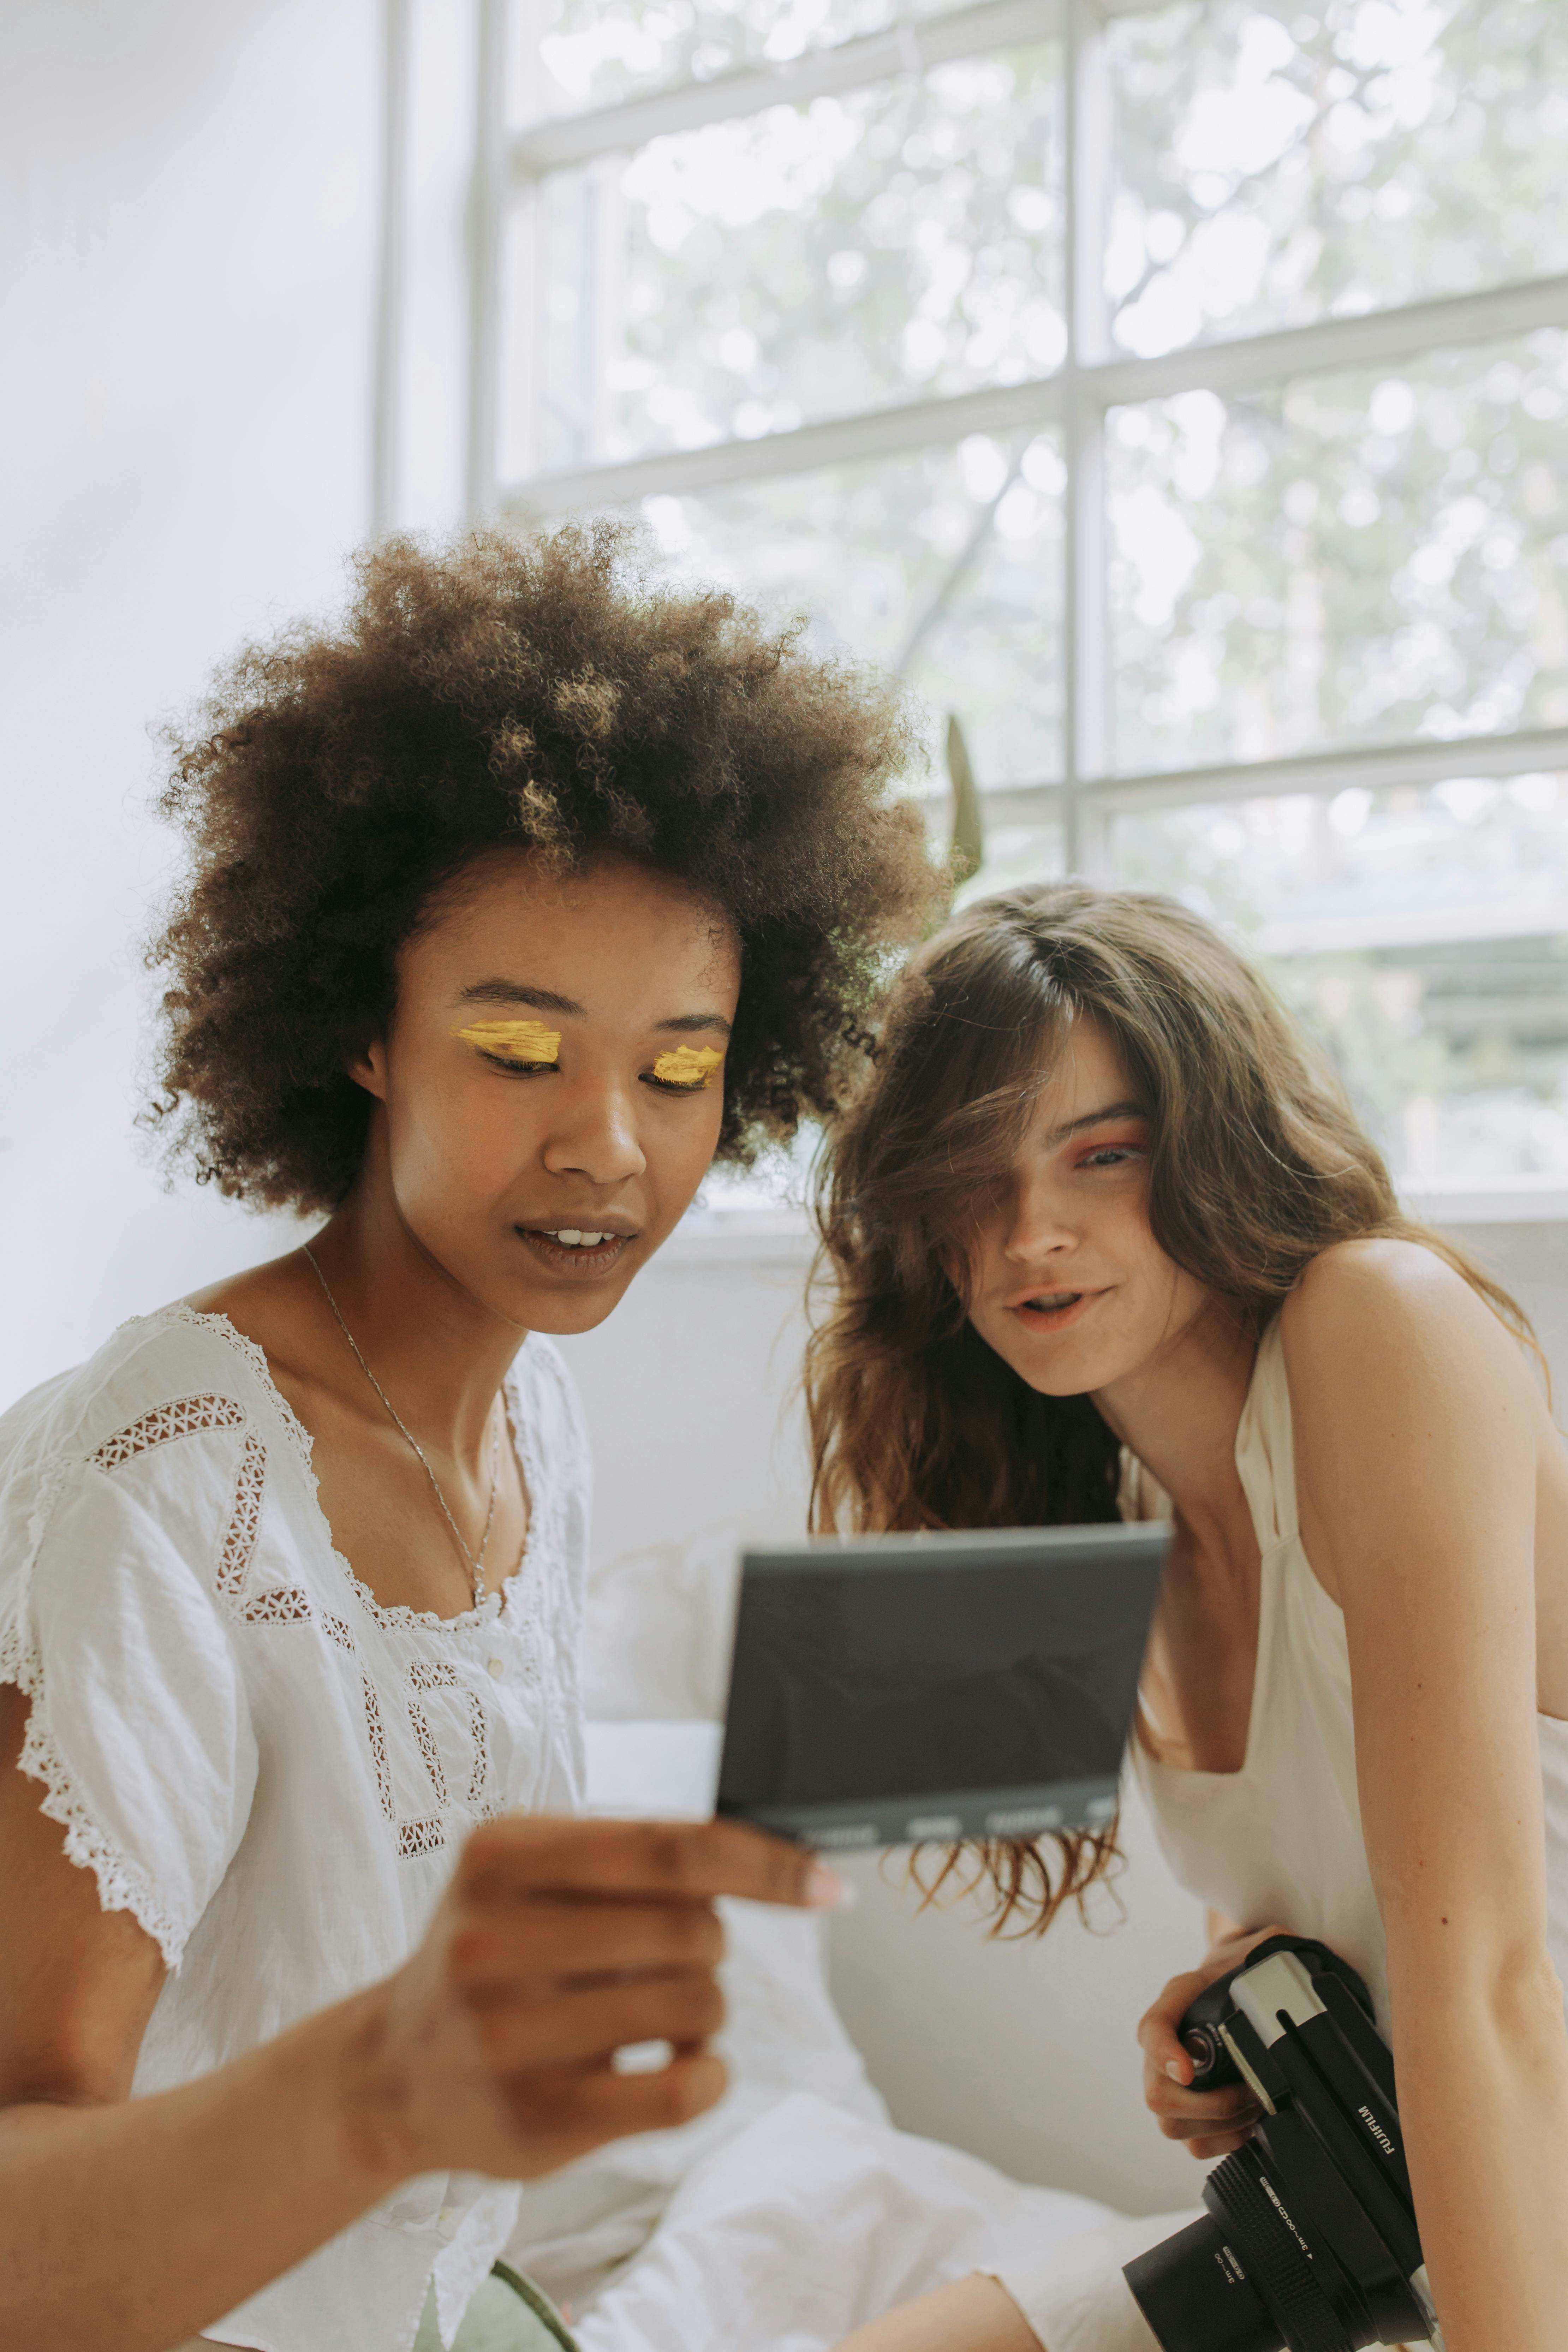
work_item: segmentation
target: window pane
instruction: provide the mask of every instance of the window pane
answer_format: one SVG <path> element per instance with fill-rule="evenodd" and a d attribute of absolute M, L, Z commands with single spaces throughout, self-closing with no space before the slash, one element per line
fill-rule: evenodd
<path fill-rule="evenodd" d="M 900 672 L 931 709 L 935 723 L 931 789 L 943 787 L 941 721 L 948 711 L 959 715 L 980 787 L 1052 780 L 1060 774 L 1060 610 L 1061 464 L 1053 437 L 1042 436 L 1010 446 L 975 436 L 956 449 L 928 451 L 877 466 L 845 467 L 764 481 L 699 498 L 648 499 L 646 511 L 657 539 L 680 575 L 730 586 L 775 616 L 808 615 L 814 641 Z"/>
<path fill-rule="evenodd" d="M 1568 1179 L 1568 777 L 1528 774 L 1504 782 L 1459 777 L 1429 790 L 1361 791 L 1190 809 L 1120 820 L 1117 828 L 1118 877 L 1131 886 L 1172 890 L 1218 921 L 1267 961 L 1281 991 L 1331 1049 L 1361 1113 L 1403 1183 L 1481 1183 L 1549 1174 Z"/>
<path fill-rule="evenodd" d="M 1206 391 L 1112 412 L 1110 422 L 1118 764 L 1127 770 L 1268 757 L 1333 743 L 1568 723 L 1568 478 L 1562 463 L 1562 417 L 1568 400 L 1568 337 L 1552 331 L 1491 352 L 1438 354 L 1398 372 L 1304 379 L 1274 392 L 1224 400 Z"/>
<path fill-rule="evenodd" d="M 1140 354 L 1164 352 L 1205 332 L 1239 333 L 1528 278 L 1568 267 L 1568 213 L 1560 201 L 1563 142 L 1568 131 L 1568 14 L 1557 0 L 1492 0 L 1492 5 L 1443 5 L 1441 0 L 1184 0 L 1182 5 L 1114 20 L 1108 37 L 1120 118 L 1107 278 L 1116 342 Z"/>
<path fill-rule="evenodd" d="M 863 90 L 655 140 L 628 159 L 609 159 L 545 182 L 545 402 L 538 460 L 546 470 L 763 434 L 865 408 L 1020 380 L 1049 371 L 1062 355 L 1058 50 L 1052 45 L 953 64 Z"/>
<path fill-rule="evenodd" d="M 984 865 L 958 892 L 955 903 L 960 908 L 979 898 L 1026 884 L 1066 878 L 1065 832 L 1059 821 L 1027 824 L 985 825 Z"/>
<path fill-rule="evenodd" d="M 604 106 L 689 78 L 704 80 L 733 68 L 787 62 L 819 49 L 944 10 L 952 0 L 542 0 L 513 5 L 511 116 L 517 123 Z"/>

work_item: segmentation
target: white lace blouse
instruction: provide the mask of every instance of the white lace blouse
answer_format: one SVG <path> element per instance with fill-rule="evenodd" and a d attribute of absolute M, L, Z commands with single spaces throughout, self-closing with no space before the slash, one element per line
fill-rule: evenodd
<path fill-rule="evenodd" d="M 176 1306 L 123 1326 L 89 1363 L 38 1388 L 0 1420 L 0 1681 L 18 1685 L 33 1702 L 22 1769 L 44 1785 L 43 1811 L 66 1827 L 69 1858 L 93 1870 L 104 1907 L 130 1910 L 159 1945 L 170 1969 L 141 2049 L 133 2095 L 164 2089 L 205 2073 L 395 1969 L 421 1937 L 471 1824 L 508 1809 L 575 1811 L 582 1801 L 582 1748 L 576 1657 L 589 1485 L 585 1437 L 563 1364 L 547 1339 L 529 1338 L 507 1383 L 509 1409 L 531 1506 L 526 1551 L 502 1591 L 455 1620 L 378 1604 L 331 1544 L 303 1430 L 271 1381 L 263 1355 L 223 1318 Z M 521 2193 L 514 2185 L 447 2174 L 422 2177 L 208 2331 L 221 2342 L 279 2352 L 408 2352 L 432 2276 L 445 2336 L 514 2227 Z"/>

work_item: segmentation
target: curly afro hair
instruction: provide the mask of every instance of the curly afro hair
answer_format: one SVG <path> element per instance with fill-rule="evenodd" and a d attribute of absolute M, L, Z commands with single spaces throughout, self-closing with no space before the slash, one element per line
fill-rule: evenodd
<path fill-rule="evenodd" d="M 519 845 L 565 868 L 614 852 L 679 880 L 725 910 L 740 939 L 743 976 L 718 1154 L 739 1162 L 837 1106 L 889 953 L 924 928 L 942 890 L 916 810 L 887 796 L 915 747 L 911 722 L 897 690 L 883 680 L 801 650 L 799 623 L 778 634 L 727 594 L 651 581 L 628 527 L 606 523 L 523 540 L 485 530 L 437 549 L 395 538 L 356 560 L 356 593 L 340 628 L 295 630 L 240 655 L 221 675 L 191 734 L 169 733 L 175 763 L 159 808 L 187 831 L 191 866 L 147 961 L 167 972 L 160 1096 L 149 1116 L 165 1126 L 171 1156 L 234 1197 L 313 1212 L 334 1205 L 355 1181 L 371 1105 L 344 1066 L 386 1025 L 394 1006 L 395 953 L 469 859 L 494 845 Z"/>

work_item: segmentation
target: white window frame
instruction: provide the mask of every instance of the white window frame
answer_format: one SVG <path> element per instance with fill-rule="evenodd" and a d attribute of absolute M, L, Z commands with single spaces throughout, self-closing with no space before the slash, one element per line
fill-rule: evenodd
<path fill-rule="evenodd" d="M 1156 808 L 1339 790 L 1432 784 L 1458 773 L 1497 777 L 1568 767 L 1568 726 L 1332 749 L 1288 757 L 1139 774 L 1110 768 L 1111 663 L 1105 447 L 1108 409 L 1201 388 L 1220 395 L 1275 387 L 1293 378 L 1403 361 L 1568 325 L 1568 275 L 1552 276 L 1254 335 L 1197 342 L 1151 359 L 1112 351 L 1103 295 L 1111 125 L 1104 36 L 1110 16 L 1143 12 L 1147 0 L 985 0 L 773 66 L 739 69 L 529 128 L 507 140 L 503 121 L 505 0 L 480 0 L 481 117 L 476 179 L 468 500 L 475 520 L 506 509 L 542 520 L 889 455 L 984 434 L 1055 425 L 1062 440 L 1066 478 L 1063 777 L 982 793 L 987 824 L 1062 822 L 1068 871 L 1107 874 L 1115 817 Z M 539 189 L 549 173 L 629 152 L 651 138 L 867 85 L 947 61 L 1054 37 L 1063 40 L 1066 151 L 1066 355 L 1058 370 L 1023 383 L 892 405 L 749 439 L 501 482 L 496 472 L 501 208 L 516 208 L 510 229 L 542 284 Z"/>
<path fill-rule="evenodd" d="M 1202 388 L 1224 396 L 1342 370 L 1390 365 L 1568 325 L 1568 273 L 1251 335 L 1196 341 L 1157 358 L 1134 358 L 1111 348 L 1104 294 L 1110 121 L 1105 35 L 1110 19 L 1160 5 L 1160 0 L 982 0 L 781 64 L 740 69 L 507 132 L 507 28 L 529 0 L 475 0 L 476 109 L 469 207 L 465 501 L 470 521 L 512 513 L 542 520 L 906 452 L 1053 425 L 1060 437 L 1067 478 L 1063 564 L 1065 709 L 1060 779 L 982 790 L 985 827 L 1060 822 L 1067 870 L 1110 880 L 1116 818 L 1156 810 L 1291 795 L 1428 786 L 1458 775 L 1495 778 L 1568 769 L 1568 726 L 1326 748 L 1284 757 L 1142 772 L 1115 772 L 1110 759 L 1112 686 L 1106 471 L 1109 409 Z M 532 331 L 510 355 L 528 403 L 542 405 L 528 363 L 542 343 L 542 184 L 552 173 L 623 157 L 650 139 L 1054 37 L 1064 43 L 1066 352 L 1059 369 L 1026 383 L 881 407 L 752 438 L 506 481 L 498 474 L 502 244 L 522 269 Z M 1449 1224 L 1568 1219 L 1568 1191 L 1555 1180 L 1523 1178 L 1501 1184 L 1425 1191 L 1408 1204 Z M 392 520 L 399 417 L 391 391 L 377 394 L 376 528 Z M 378 330 L 378 382 L 390 385 L 403 259 L 399 237 L 388 229 Z M 388 125 L 408 100 L 409 45 L 395 30 L 387 44 Z M 392 26 L 405 23 L 416 0 L 388 0 Z M 389 186 L 399 169 L 388 131 Z"/>

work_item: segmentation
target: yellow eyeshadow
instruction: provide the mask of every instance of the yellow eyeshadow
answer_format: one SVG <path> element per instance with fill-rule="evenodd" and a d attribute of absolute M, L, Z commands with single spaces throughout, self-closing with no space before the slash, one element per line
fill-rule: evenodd
<path fill-rule="evenodd" d="M 722 1051 L 710 1047 L 694 1047 L 683 1045 L 658 1057 L 652 1069 L 655 1078 L 667 1083 L 705 1087 L 712 1087 L 715 1073 L 724 1058 Z"/>
<path fill-rule="evenodd" d="M 538 1020 L 511 1020 L 477 1023 L 451 1033 L 477 1048 L 505 1059 L 531 1064 L 554 1064 L 558 1061 L 562 1033 L 551 1030 Z"/>

